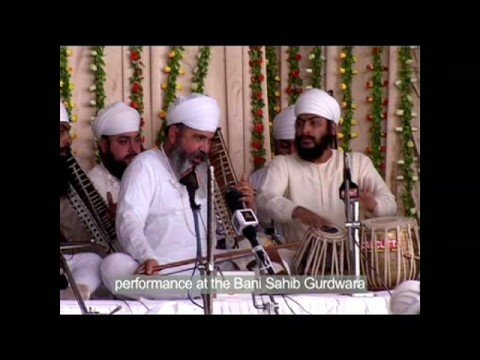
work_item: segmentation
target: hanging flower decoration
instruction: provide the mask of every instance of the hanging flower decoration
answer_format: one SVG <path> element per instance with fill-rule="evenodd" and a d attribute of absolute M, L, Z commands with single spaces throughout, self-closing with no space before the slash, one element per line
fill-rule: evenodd
<path fill-rule="evenodd" d="M 280 80 L 279 65 L 277 61 L 277 52 L 276 47 L 270 46 L 266 46 L 266 57 L 267 61 L 266 65 L 267 77 L 267 90 L 268 98 L 269 118 L 270 140 L 272 157 L 275 152 L 275 142 L 273 130 L 273 120 L 280 111 L 280 107 L 279 103 L 280 97 Z"/>
<path fill-rule="evenodd" d="M 180 73 L 183 72 L 180 67 L 180 62 L 183 57 L 184 47 L 172 47 L 168 55 L 168 61 L 166 66 L 164 67 L 163 72 L 167 74 L 167 81 L 161 84 L 161 87 L 164 92 L 164 96 L 163 107 L 159 114 L 162 121 L 162 125 L 157 137 L 156 145 L 159 146 L 163 143 L 164 139 L 164 135 L 166 124 L 166 119 L 169 106 L 172 103 L 176 100 L 176 91 L 181 89 L 181 86 L 177 85 L 177 79 Z"/>
<path fill-rule="evenodd" d="M 129 46 L 130 55 L 129 59 L 130 61 L 130 65 L 133 70 L 129 80 L 130 86 L 130 95 L 129 97 L 131 101 L 130 106 L 138 111 L 141 117 L 140 128 L 142 143 L 143 145 L 144 139 L 144 132 L 143 134 L 144 120 L 143 116 L 144 110 L 144 104 L 143 97 L 144 93 L 142 84 L 143 78 L 143 69 L 144 65 L 141 60 L 141 57 L 143 49 L 141 46 Z"/>
<path fill-rule="evenodd" d="M 311 67 L 312 75 L 312 81 L 311 85 L 313 88 L 322 89 L 322 78 L 323 66 L 325 58 L 322 54 L 322 47 L 314 47 L 309 57 L 312 63 L 312 69 Z M 306 70 L 309 72 L 309 69 Z"/>
<path fill-rule="evenodd" d="M 74 53 L 66 47 L 60 47 L 60 98 L 64 104 L 66 109 L 68 113 L 69 118 L 73 121 L 72 114 L 74 104 L 72 100 L 72 92 L 75 86 L 71 82 L 71 76 L 73 72 L 73 68 L 69 64 L 68 58 Z"/>
<path fill-rule="evenodd" d="M 401 154 L 403 157 L 398 163 L 403 175 L 400 175 L 404 183 L 404 188 L 401 196 L 403 201 L 405 215 L 414 217 L 416 213 L 416 209 L 414 199 L 412 194 L 413 188 L 413 183 L 419 179 L 414 173 L 414 152 L 413 133 L 414 129 L 411 125 L 412 118 L 417 115 L 413 110 L 414 105 L 413 98 L 413 83 L 417 80 L 413 77 L 412 66 L 413 61 L 410 47 L 403 47 L 399 49 L 399 60 L 400 64 L 399 75 L 399 79 L 396 83 L 399 89 L 400 95 L 400 103 L 399 108 L 396 113 L 402 120 L 402 126 L 395 128 L 400 135 L 402 143 L 401 148 Z"/>
<path fill-rule="evenodd" d="M 207 74 L 210 60 L 211 51 L 210 47 L 206 46 L 201 48 L 199 55 L 199 58 L 197 66 L 193 71 L 194 73 L 191 86 L 192 92 L 203 94 L 204 92 L 204 84 L 205 78 Z"/>
<path fill-rule="evenodd" d="M 105 64 L 104 59 L 104 46 L 96 46 L 91 48 L 92 61 L 90 65 L 90 69 L 94 74 L 94 84 L 90 87 L 90 91 L 94 92 L 95 96 L 95 99 L 90 101 L 90 105 L 96 108 L 95 114 L 97 114 L 99 110 L 105 107 L 105 100 L 106 98 L 104 86 L 106 78 L 106 73 L 104 69 Z M 97 146 L 95 152 L 96 154 L 96 159 L 97 163 L 101 163 L 101 159 L 100 152 Z M 92 123 L 95 117 L 95 116 L 91 118 Z M 97 145 L 95 141 L 95 147 Z"/>
<path fill-rule="evenodd" d="M 303 81 L 300 76 L 300 72 L 299 63 L 302 57 L 299 52 L 299 47 L 291 47 L 287 50 L 288 56 L 288 61 L 290 65 L 288 79 L 288 86 L 286 91 L 289 96 L 289 106 L 295 103 L 299 96 L 303 91 L 302 87 Z"/>
<path fill-rule="evenodd" d="M 106 73 L 104 69 L 105 64 L 104 59 L 104 46 L 96 46 L 91 49 L 92 60 L 90 68 L 94 74 L 94 85 L 89 89 L 95 93 L 95 99 L 89 103 L 97 109 L 96 113 L 101 109 L 105 107 L 105 100 L 106 98 L 104 86 L 106 78 Z"/>
<path fill-rule="evenodd" d="M 352 132 L 351 127 L 354 125 L 353 120 L 354 110 L 356 107 L 352 100 L 352 82 L 353 76 L 358 72 L 353 69 L 353 65 L 356 61 L 356 59 L 353 55 L 353 47 L 345 47 L 342 51 L 340 57 L 342 64 L 339 71 L 341 76 L 342 82 L 340 87 L 343 92 L 342 108 L 344 109 L 344 115 L 340 123 L 342 126 L 342 132 L 339 133 L 339 138 L 343 140 L 342 149 L 346 152 L 351 151 L 350 144 L 350 140 L 358 135 Z"/>
<path fill-rule="evenodd" d="M 371 102 L 372 106 L 372 114 L 368 114 L 368 119 L 372 121 L 371 134 L 371 143 L 369 149 L 370 156 L 375 167 L 383 177 L 384 176 L 385 168 L 385 146 L 382 146 L 382 138 L 385 134 L 382 130 L 383 119 L 385 120 L 383 105 L 384 101 L 384 94 L 383 87 L 388 85 L 383 79 L 382 53 L 384 49 L 381 47 L 376 47 L 372 49 L 373 57 L 373 63 L 367 65 L 367 69 L 373 71 L 372 80 L 366 83 L 366 87 L 372 90 Z M 366 102 L 370 102 L 370 98 Z"/>
<path fill-rule="evenodd" d="M 254 164 L 254 169 L 256 170 L 262 167 L 266 160 L 265 158 L 266 152 L 264 148 L 264 137 L 263 133 L 264 129 L 263 122 L 263 108 L 266 106 L 263 99 L 262 84 L 266 77 L 262 74 L 263 55 L 261 47 L 255 47 L 251 46 L 249 52 L 250 59 L 249 63 L 251 72 L 251 81 L 250 88 L 252 89 L 251 94 L 251 111 L 253 118 L 252 142 L 251 144 L 252 148 L 251 152 L 253 156 Z"/>

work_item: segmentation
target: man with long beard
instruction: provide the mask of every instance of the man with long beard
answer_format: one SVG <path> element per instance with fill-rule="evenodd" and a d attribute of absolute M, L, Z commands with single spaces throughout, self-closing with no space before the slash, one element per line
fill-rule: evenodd
<path fill-rule="evenodd" d="M 332 148 L 336 135 L 336 126 L 339 121 L 341 112 L 338 102 L 324 90 L 312 89 L 304 92 L 299 98 L 295 106 L 295 142 L 297 154 L 274 157 L 268 169 L 268 173 L 257 200 L 259 210 L 268 212 L 276 221 L 282 225 L 287 242 L 300 241 L 309 226 L 318 228 L 328 225 L 343 226 L 346 220 L 344 202 L 339 196 L 339 189 L 343 181 L 344 158 L 340 152 Z M 352 181 L 358 185 L 360 206 L 367 216 L 381 216 L 396 215 L 396 203 L 394 197 L 368 157 L 360 153 L 352 152 L 349 156 Z"/>
<path fill-rule="evenodd" d="M 68 179 L 68 167 L 65 159 L 70 150 L 71 143 L 70 130 L 70 121 L 64 105 L 60 101 L 60 174 L 61 178 L 60 199 L 60 240 L 73 242 L 77 241 L 84 242 L 90 241 L 91 235 L 69 202 L 66 195 L 69 186 Z M 101 258 L 98 254 L 91 252 L 82 252 L 73 254 L 65 254 L 65 259 L 70 270 L 84 300 L 88 300 L 90 296 L 97 288 L 101 284 L 100 269 Z M 76 298 L 71 287 L 68 287 L 60 291 L 60 299 L 67 300 L 72 300 Z"/>
<path fill-rule="evenodd" d="M 206 254 L 207 204 L 207 166 L 205 162 L 211 147 L 211 142 L 220 123 L 220 109 L 215 99 L 199 94 L 178 98 L 168 113 L 165 143 L 161 147 L 148 150 L 138 155 L 128 167 L 122 178 L 117 210 L 116 221 L 117 237 L 126 253 L 114 253 L 105 258 L 101 265 L 101 273 L 105 286 L 114 293 L 116 280 L 135 274 L 156 275 L 155 266 L 196 257 L 197 243 L 193 214 L 187 189 L 180 181 L 185 175 L 195 171 L 199 187 L 195 192 L 195 202 L 200 205 L 199 228 L 203 256 Z"/>

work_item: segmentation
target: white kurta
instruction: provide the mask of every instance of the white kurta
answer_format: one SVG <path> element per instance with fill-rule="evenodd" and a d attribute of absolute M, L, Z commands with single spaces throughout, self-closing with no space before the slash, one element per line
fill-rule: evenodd
<path fill-rule="evenodd" d="M 88 176 L 93 184 L 95 188 L 105 201 L 108 203 L 107 198 L 107 192 L 111 192 L 113 201 L 116 204 L 118 200 L 118 195 L 120 188 L 120 181 L 114 176 L 105 168 L 103 164 L 97 164 L 88 172 Z"/>
<path fill-rule="evenodd" d="M 257 205 L 262 211 L 266 211 L 276 220 L 282 223 L 285 236 L 288 242 L 301 240 L 307 228 L 298 219 L 292 220 L 292 213 L 295 207 L 302 206 L 330 220 L 338 226 L 344 227 L 345 219 L 345 208 L 344 203 L 339 196 L 339 188 L 343 181 L 343 156 L 338 150 L 332 150 L 332 156 L 327 162 L 320 164 L 305 161 L 296 154 L 283 156 L 279 155 L 274 158 L 268 168 L 268 173 L 257 200 Z M 377 205 L 373 214 L 364 214 L 368 216 L 387 216 L 396 214 L 396 204 L 395 199 L 380 175 L 374 167 L 372 162 L 366 155 L 354 152 L 349 155 L 349 159 L 352 181 L 359 186 L 360 191 L 370 191 L 374 193 Z"/>
<path fill-rule="evenodd" d="M 194 221 L 186 187 L 179 183 L 172 171 L 163 150 L 151 149 L 138 155 L 129 166 L 122 177 L 119 197 L 117 206 L 116 223 L 117 236 L 125 251 L 140 263 L 150 259 L 156 259 L 159 264 L 163 264 L 185 259 L 196 258 L 196 239 Z M 206 255 L 206 226 L 207 216 L 206 175 L 206 167 L 202 167 L 203 171 L 197 167 L 197 177 L 201 188 L 196 191 L 196 203 L 201 205 L 200 230 L 202 245 L 202 253 Z"/>

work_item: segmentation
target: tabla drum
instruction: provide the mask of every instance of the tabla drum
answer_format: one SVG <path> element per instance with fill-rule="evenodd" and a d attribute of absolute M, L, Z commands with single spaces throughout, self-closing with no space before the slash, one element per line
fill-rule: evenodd
<path fill-rule="evenodd" d="M 374 291 L 379 290 L 392 289 L 402 282 L 408 280 L 414 280 L 419 277 L 420 269 L 420 245 L 418 228 L 413 219 L 402 217 L 379 217 L 362 221 L 360 248 L 361 246 L 361 270 L 362 274 L 367 276 L 368 290 Z"/>
<path fill-rule="evenodd" d="M 345 230 L 336 226 L 325 226 L 319 229 L 315 228 L 309 228 L 306 232 L 294 257 L 294 267 L 297 275 L 326 276 L 348 275 L 349 263 L 347 255 L 347 248 Z"/>

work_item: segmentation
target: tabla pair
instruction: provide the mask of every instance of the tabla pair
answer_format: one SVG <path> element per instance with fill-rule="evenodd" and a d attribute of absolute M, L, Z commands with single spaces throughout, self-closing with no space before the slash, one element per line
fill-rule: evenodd
<path fill-rule="evenodd" d="M 420 271 L 420 245 L 418 228 L 412 219 L 401 217 L 379 217 L 362 221 L 360 241 L 361 255 L 361 274 L 367 276 L 368 290 L 380 290 L 391 289 L 403 281 L 418 279 Z M 332 226 L 321 229 L 308 228 L 294 257 L 294 267 L 298 275 L 327 276 L 341 276 L 350 274 L 350 264 L 348 256 L 347 236 L 345 230 L 336 226 Z"/>

